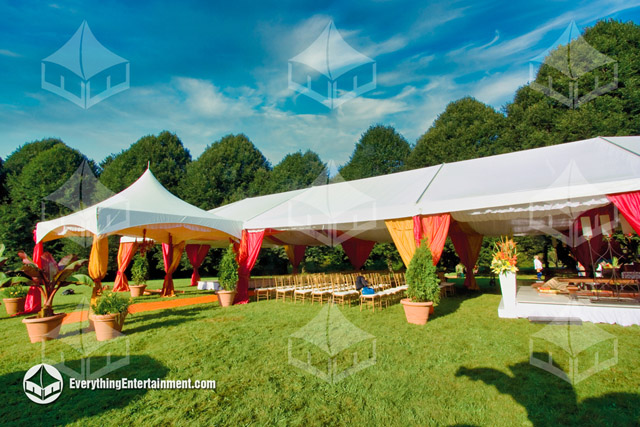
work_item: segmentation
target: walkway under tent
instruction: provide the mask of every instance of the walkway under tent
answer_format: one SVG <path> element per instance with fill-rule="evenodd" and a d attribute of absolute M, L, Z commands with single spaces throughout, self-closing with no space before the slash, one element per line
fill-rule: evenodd
<path fill-rule="evenodd" d="M 468 273 L 464 284 L 470 289 L 478 289 L 473 273 L 484 236 L 549 234 L 565 242 L 583 265 L 591 265 L 591 255 L 602 253 L 606 247 L 601 227 L 623 228 L 626 233 L 640 231 L 640 136 L 598 138 L 447 164 L 370 178 L 312 187 L 306 189 L 247 199 L 211 210 L 220 217 L 241 219 L 243 223 L 243 241 L 252 257 L 246 259 L 245 270 L 251 271 L 261 246 L 284 245 L 295 267 L 297 260 L 293 252 L 301 253 L 308 246 L 341 244 L 356 269 L 363 264 L 375 242 L 394 242 L 406 266 L 423 238 L 428 240 L 436 264 L 440 257 L 447 237 L 451 238 L 457 252 Z M 640 305 L 634 321 L 640 325 Z M 585 233 L 594 235 L 586 240 Z"/>

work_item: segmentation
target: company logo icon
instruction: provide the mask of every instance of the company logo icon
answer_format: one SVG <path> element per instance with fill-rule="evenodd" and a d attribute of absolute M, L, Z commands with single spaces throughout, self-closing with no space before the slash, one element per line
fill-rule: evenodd
<path fill-rule="evenodd" d="M 380 227 L 377 217 L 377 201 L 370 192 L 369 188 L 357 182 L 345 181 L 339 172 L 330 178 L 330 171 L 334 165 L 330 160 L 328 167 L 323 170 L 314 181 L 309 190 L 298 195 L 287 201 L 284 206 L 291 230 L 310 236 L 309 242 L 317 242 L 326 246 L 336 246 L 354 238 L 367 239 L 369 233 Z"/>
<path fill-rule="evenodd" d="M 54 367 L 50 365 L 42 363 L 31 368 L 26 372 L 23 382 L 23 388 L 25 393 L 30 400 L 39 404 L 48 404 L 54 402 L 61 394 L 63 387 L 63 380 L 59 371 Z"/>
<path fill-rule="evenodd" d="M 41 220 L 45 222 L 45 201 L 51 201 L 64 206 L 76 212 L 98 203 L 111 197 L 115 194 L 100 182 L 95 175 L 88 161 L 85 158 L 71 177 L 55 191 L 44 197 L 41 202 L 42 208 L 42 215 Z M 78 236 L 72 236 L 68 238 L 85 247 L 91 246 L 93 239 L 93 234 L 86 232 L 82 232 L 81 230 L 88 228 L 90 224 L 78 224 Z M 128 222 L 128 210 L 127 216 L 124 220 Z"/>
<path fill-rule="evenodd" d="M 330 21 L 316 40 L 304 51 L 289 60 L 288 65 L 288 87 L 315 100 L 331 109 L 338 107 L 349 100 L 376 88 L 376 62 L 372 59 L 354 49 L 343 39 L 332 21 Z"/>
<path fill-rule="evenodd" d="M 357 327 L 344 317 L 338 307 L 332 304 L 327 304 L 309 323 L 291 335 L 288 341 L 288 363 L 331 384 L 335 384 L 352 375 L 368 367 L 375 365 L 377 358 L 375 337 Z M 298 351 L 296 353 L 307 353 L 303 361 L 294 356 L 294 345 Z M 314 360 L 309 344 L 321 354 Z M 359 356 L 364 351 L 368 357 L 359 361 Z M 363 342 L 366 346 L 360 346 Z"/>
<path fill-rule="evenodd" d="M 48 341 L 43 341 L 41 348 L 41 362 L 52 365 L 66 376 L 80 380 L 88 380 L 101 378 L 110 373 L 130 364 L 130 338 L 123 333 L 114 331 L 114 335 L 124 342 L 124 349 L 123 354 L 115 354 L 107 353 L 106 357 L 98 356 L 98 350 L 107 346 L 113 341 L 97 341 L 94 333 L 87 329 L 89 325 L 88 320 L 76 324 L 66 333 L 56 340 L 57 345 L 52 349 L 47 345 Z M 88 299 L 83 297 L 81 301 L 77 306 L 75 311 L 81 312 L 90 310 L 90 303 Z M 61 344 L 65 345 L 60 352 L 56 354 Z"/>
<path fill-rule="evenodd" d="M 618 341 L 617 337 L 603 330 L 592 323 L 588 322 L 563 321 L 556 324 L 550 324 L 531 336 L 529 341 L 530 353 L 530 364 L 546 371 L 574 385 L 599 372 L 615 365 L 618 361 Z M 560 358 L 565 358 L 569 369 L 564 370 L 557 362 Z M 536 355 L 544 352 L 547 356 L 545 360 Z M 580 366 L 580 361 L 587 366 Z M 557 357 L 554 361 L 554 350 Z M 533 352 L 538 347 L 539 351 Z"/>
<path fill-rule="evenodd" d="M 103 100 L 129 88 L 130 82 L 130 66 L 129 61 L 115 54 L 103 46 L 94 36 L 86 21 L 84 20 L 74 35 L 58 50 L 43 60 L 41 64 L 41 82 L 42 88 L 58 95 L 74 103 L 82 108 L 87 109 Z"/>
<path fill-rule="evenodd" d="M 603 54 L 588 44 L 581 34 L 575 22 L 571 22 L 561 36 L 546 50 L 531 60 L 530 65 L 530 87 L 560 102 L 570 108 L 575 109 L 599 96 L 612 91 L 618 87 L 618 62 Z M 563 74 L 569 80 L 566 90 L 563 83 L 558 81 L 555 89 L 553 79 L 550 74 L 546 85 L 536 82 L 534 70 L 534 63 L 549 66 Z M 612 80 L 601 86 L 598 76 L 594 77 L 593 88 L 580 88 L 579 79 L 586 74 L 597 69 L 605 67 L 612 68 Z"/>

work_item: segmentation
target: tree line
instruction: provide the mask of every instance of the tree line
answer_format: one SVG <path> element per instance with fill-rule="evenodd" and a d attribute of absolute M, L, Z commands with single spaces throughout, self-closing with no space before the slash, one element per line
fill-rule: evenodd
<path fill-rule="evenodd" d="M 411 145 L 392 125 L 374 124 L 362 133 L 348 161 L 339 168 L 340 179 L 352 180 L 451 162 L 562 143 L 602 135 L 640 135 L 640 27 L 633 22 L 600 21 L 583 33 L 584 40 L 595 49 L 615 61 L 577 76 L 565 75 L 545 62 L 538 71 L 535 81 L 544 86 L 552 79 L 554 89 L 568 91 L 570 85 L 577 84 L 581 95 L 588 93 L 597 82 L 611 82 L 617 74 L 618 87 L 575 109 L 528 86 L 519 87 L 513 99 L 499 111 L 471 97 L 467 97 L 451 102 L 417 141 Z M 318 154 L 310 150 L 290 153 L 273 167 L 246 134 L 227 135 L 207 146 L 203 153 L 195 160 L 176 134 L 164 131 L 156 135 L 144 136 L 119 153 L 111 155 L 98 163 L 54 137 L 23 144 L 0 163 L 0 236 L 14 262 L 16 250 L 33 248 L 32 231 L 38 221 L 55 218 L 72 212 L 70 208 L 46 198 L 60 188 L 84 161 L 105 187 L 116 193 L 131 185 L 145 170 L 150 161 L 154 175 L 169 191 L 190 203 L 207 210 L 245 198 L 304 188 L 336 178 L 328 176 L 327 167 Z M 303 265 L 307 271 L 348 269 L 350 264 L 341 248 L 309 247 Z M 255 270 L 257 274 L 281 273 L 287 270 L 287 259 L 282 249 L 262 250 Z M 393 245 L 377 244 L 365 267 L 380 269 L 401 266 L 401 261 Z M 57 255 L 73 252 L 85 257 L 90 253 L 85 242 L 69 239 L 46 243 L 46 249 Z M 547 237 L 521 238 L 521 250 L 528 254 L 542 253 L 546 256 L 557 243 Z M 216 274 L 215 268 L 221 252 L 212 249 L 203 266 L 204 274 Z M 450 271 L 458 261 L 449 241 L 442 262 Z M 116 270 L 117 238 L 110 240 L 110 275 Z M 161 254 L 155 249 L 151 264 L 157 277 L 161 273 Z M 479 263 L 487 266 L 491 240 L 487 239 Z M 183 263 L 184 271 L 189 271 L 186 258 Z"/>

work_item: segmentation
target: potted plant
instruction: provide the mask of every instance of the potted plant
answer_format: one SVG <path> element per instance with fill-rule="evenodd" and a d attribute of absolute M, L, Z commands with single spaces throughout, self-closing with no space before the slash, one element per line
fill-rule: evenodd
<path fill-rule="evenodd" d="M 3 289 L 2 296 L 3 294 L 3 300 L 8 315 L 12 316 L 23 311 L 24 311 L 25 301 L 26 296 L 28 291 L 25 287 L 16 283 L 12 285 Z"/>
<path fill-rule="evenodd" d="M 440 300 L 440 281 L 437 274 L 436 268 L 433 264 L 432 255 L 426 238 L 416 250 L 411 260 L 406 273 L 406 282 L 408 286 L 406 293 L 407 298 L 401 300 L 405 313 L 406 318 L 409 323 L 422 325 L 426 324 L 430 313 L 433 308 L 434 304 L 438 304 Z"/>
<path fill-rule="evenodd" d="M 26 281 L 26 279 L 17 277 L 11 277 L 1 270 L 9 259 L 3 255 L 5 250 L 4 244 L 0 244 L 0 287 L 10 284 L 11 286 L 3 290 L 3 301 L 8 315 L 12 316 L 17 313 L 24 311 L 25 298 L 27 294 L 27 290 L 22 287 L 18 284 L 21 281 Z"/>
<path fill-rule="evenodd" d="M 513 318 L 517 317 L 516 310 L 516 292 L 517 288 L 516 284 L 517 260 L 517 248 L 514 240 L 504 237 L 495 243 L 495 247 L 491 264 L 491 270 L 499 276 L 502 295 L 502 299 L 498 311 L 500 317 L 507 318 Z"/>
<path fill-rule="evenodd" d="M 229 245 L 220 262 L 218 268 L 218 280 L 222 289 L 217 291 L 217 294 L 220 306 L 225 307 L 232 305 L 236 294 L 237 283 L 239 278 L 238 273 L 238 266 L 233 248 L 233 245 Z"/>
<path fill-rule="evenodd" d="M 76 274 L 78 270 L 87 264 L 87 260 L 78 260 L 76 255 L 67 255 L 57 262 L 50 253 L 44 252 L 41 257 L 42 268 L 38 267 L 22 250 L 18 254 L 23 261 L 22 272 L 26 277 L 25 284 L 39 288 L 42 295 L 42 308 L 36 316 L 26 318 L 22 320 L 26 327 L 32 343 L 54 339 L 59 335 L 60 327 L 65 314 L 63 313 L 55 314 L 53 308 L 53 299 L 60 288 L 72 285 L 94 285 L 93 279 L 83 274 Z"/>
<path fill-rule="evenodd" d="M 136 254 L 134 258 L 134 262 L 131 271 L 133 281 L 136 285 L 130 285 L 130 292 L 132 298 L 139 297 L 143 295 L 146 288 L 146 280 L 148 280 L 148 273 L 149 265 L 146 256 L 140 254 Z"/>
<path fill-rule="evenodd" d="M 96 334 L 97 341 L 105 341 L 115 338 L 120 335 L 131 301 L 114 292 L 106 292 L 101 295 L 92 306 L 92 311 L 89 317 L 93 322 Z"/>

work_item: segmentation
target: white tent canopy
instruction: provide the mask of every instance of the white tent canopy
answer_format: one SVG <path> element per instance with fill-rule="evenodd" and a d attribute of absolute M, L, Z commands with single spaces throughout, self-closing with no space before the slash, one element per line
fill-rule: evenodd
<path fill-rule="evenodd" d="M 137 181 L 121 192 L 103 201 L 85 209 L 57 219 L 38 223 L 36 231 L 37 241 L 47 241 L 70 236 L 107 235 L 117 234 L 135 237 L 146 237 L 159 242 L 168 242 L 171 234 L 174 244 L 182 241 L 219 240 L 227 242 L 229 237 L 241 238 L 242 222 L 237 220 L 224 218 L 207 212 L 179 199 L 163 187 L 148 169 Z"/>
<path fill-rule="evenodd" d="M 546 233 L 548 229 L 564 230 L 584 211 L 609 204 L 606 194 L 640 190 L 640 136 L 625 137 L 600 137 L 569 143 L 470 160 L 364 179 L 318 186 L 298 191 L 247 199 L 213 210 L 217 215 L 235 219 L 240 212 L 253 212 L 243 217 L 245 229 L 256 230 L 269 228 L 289 232 L 277 234 L 278 239 L 290 243 L 297 243 L 296 239 L 304 239 L 308 245 L 313 238 L 312 230 L 338 229 L 365 240 L 391 241 L 383 220 L 449 212 L 454 219 L 467 223 L 483 235 Z"/>

